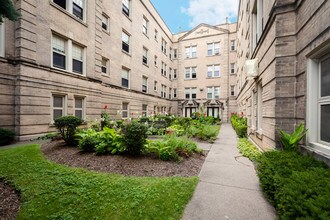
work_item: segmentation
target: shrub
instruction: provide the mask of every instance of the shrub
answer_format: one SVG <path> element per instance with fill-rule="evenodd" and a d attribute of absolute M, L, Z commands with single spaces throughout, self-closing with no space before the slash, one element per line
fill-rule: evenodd
<path fill-rule="evenodd" d="M 197 138 L 201 140 L 213 142 L 216 139 L 219 132 L 219 126 L 218 126 L 198 124 L 196 125 L 191 125 L 186 131 L 186 132 L 189 137 L 193 137 Z"/>
<path fill-rule="evenodd" d="M 179 161 L 184 157 L 189 157 L 194 153 L 200 153 L 203 151 L 200 149 L 198 149 L 196 144 L 192 141 L 191 141 L 186 137 L 177 137 L 173 135 L 166 135 L 163 140 L 156 141 L 150 142 L 147 146 L 146 151 L 149 153 L 155 153 L 160 159 L 165 160 L 170 160 Z"/>
<path fill-rule="evenodd" d="M 292 134 L 289 134 L 282 130 L 278 129 L 278 131 L 280 135 L 280 141 L 282 145 L 284 150 L 288 150 L 297 151 L 299 142 L 304 138 L 307 132 L 307 128 L 306 130 L 303 124 L 300 124 Z"/>
<path fill-rule="evenodd" d="M 101 129 L 102 131 L 104 127 L 110 127 L 110 115 L 108 113 L 104 112 L 102 112 L 101 115 L 101 122 L 100 127 L 101 125 Z"/>
<path fill-rule="evenodd" d="M 83 123 L 83 120 L 80 118 L 73 116 L 64 116 L 56 119 L 54 124 L 55 126 L 59 131 L 64 141 L 69 145 L 74 145 L 76 144 L 75 135 L 77 127 Z"/>
<path fill-rule="evenodd" d="M 123 139 L 122 135 L 118 134 L 115 129 L 111 129 L 107 127 L 104 127 L 103 131 L 99 132 L 98 137 L 98 143 L 95 147 L 95 150 L 97 154 L 103 154 L 107 153 L 114 154 L 118 154 L 123 153 L 126 149 L 123 143 Z"/>
<path fill-rule="evenodd" d="M 231 122 L 234 129 L 238 137 L 243 138 L 247 136 L 247 127 L 248 129 L 247 122 L 247 118 L 241 117 L 236 114 L 233 114 L 231 117 Z"/>
<path fill-rule="evenodd" d="M 13 141 L 15 137 L 15 133 L 12 131 L 8 129 L 0 128 L 0 146 L 6 145 L 11 143 Z"/>
<path fill-rule="evenodd" d="M 146 142 L 147 134 L 147 127 L 143 124 L 137 122 L 137 121 L 133 121 L 130 123 L 125 124 L 122 126 L 123 138 L 123 142 L 126 147 L 126 153 L 127 153 L 134 156 L 140 155 L 142 153 L 144 146 Z"/>
<path fill-rule="evenodd" d="M 257 147 L 252 144 L 248 139 L 244 138 L 240 138 L 237 145 L 239 150 L 242 155 L 248 158 L 252 161 L 257 161 L 257 160 L 261 155 L 262 154 Z"/>
<path fill-rule="evenodd" d="M 185 130 L 183 129 L 185 128 L 179 125 L 173 125 L 169 127 L 165 130 L 168 131 L 173 131 L 173 132 L 176 136 L 180 136 L 184 135 Z"/>
<path fill-rule="evenodd" d="M 259 163 L 257 169 L 261 187 L 267 197 L 274 205 L 278 212 L 280 219 L 296 219 L 300 218 L 319 219 L 329 219 L 329 212 L 330 208 L 329 204 L 330 193 L 329 195 L 330 172 L 324 163 L 316 160 L 310 156 L 303 156 L 297 152 L 289 151 L 273 151 L 264 153 L 258 160 Z"/>
<path fill-rule="evenodd" d="M 98 132 L 91 128 L 88 128 L 90 129 L 79 131 L 81 132 L 77 132 L 76 136 L 78 140 L 78 147 L 83 151 L 91 152 L 95 150 L 95 146 L 97 145 L 99 140 L 98 137 Z"/>

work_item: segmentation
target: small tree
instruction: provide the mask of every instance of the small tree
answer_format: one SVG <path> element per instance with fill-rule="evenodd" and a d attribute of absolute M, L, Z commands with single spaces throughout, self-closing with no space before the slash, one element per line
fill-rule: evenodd
<path fill-rule="evenodd" d="M 13 4 L 12 0 L 0 0 L 0 25 L 3 21 L 3 18 L 8 18 L 9 20 L 16 21 L 20 17 L 20 13 L 16 10 Z"/>
<path fill-rule="evenodd" d="M 146 145 L 147 132 L 148 128 L 143 124 L 139 123 L 135 121 L 130 122 L 132 123 L 124 124 L 122 128 L 123 136 L 123 142 L 126 147 L 126 153 L 130 155 L 137 156 L 141 154 L 143 151 L 145 143 Z"/>
<path fill-rule="evenodd" d="M 76 143 L 75 137 L 76 129 L 77 127 L 83 123 L 83 120 L 80 118 L 73 116 L 64 116 L 56 119 L 54 124 L 55 126 L 59 131 L 64 141 L 69 145 L 75 145 Z"/>

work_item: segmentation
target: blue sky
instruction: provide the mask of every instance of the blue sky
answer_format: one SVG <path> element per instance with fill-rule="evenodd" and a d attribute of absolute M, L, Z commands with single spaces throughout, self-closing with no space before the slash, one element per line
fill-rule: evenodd
<path fill-rule="evenodd" d="M 177 33 L 181 31 L 189 30 L 201 23 L 207 23 L 213 25 L 225 23 L 227 16 L 230 22 L 236 22 L 237 17 L 238 5 L 238 0 L 151 0 L 155 7 L 162 17 L 170 29 L 173 33 Z"/>

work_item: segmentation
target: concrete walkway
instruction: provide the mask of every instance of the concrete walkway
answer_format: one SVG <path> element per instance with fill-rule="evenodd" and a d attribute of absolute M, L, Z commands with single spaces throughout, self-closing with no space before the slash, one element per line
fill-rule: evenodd
<path fill-rule="evenodd" d="M 237 220 L 241 219 L 248 220 L 274 220 L 276 217 L 274 209 L 263 196 L 259 186 L 259 182 L 252 162 L 246 158 L 241 156 L 236 146 L 237 142 L 236 134 L 230 124 L 223 124 L 217 140 L 212 146 L 200 173 L 200 179 L 192 199 L 186 208 L 183 218 L 185 220 L 210 220 L 233 219 Z"/>

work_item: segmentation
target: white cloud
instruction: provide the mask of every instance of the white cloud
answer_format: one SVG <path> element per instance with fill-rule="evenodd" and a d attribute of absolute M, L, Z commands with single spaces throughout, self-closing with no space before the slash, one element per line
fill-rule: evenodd
<path fill-rule="evenodd" d="M 191 17 L 190 21 L 189 26 L 194 27 L 201 23 L 205 23 L 213 25 L 224 23 L 226 22 L 226 17 L 229 17 L 229 20 L 236 18 L 238 9 L 238 0 L 189 0 L 189 7 L 187 8 L 182 7 L 181 12 Z"/>

